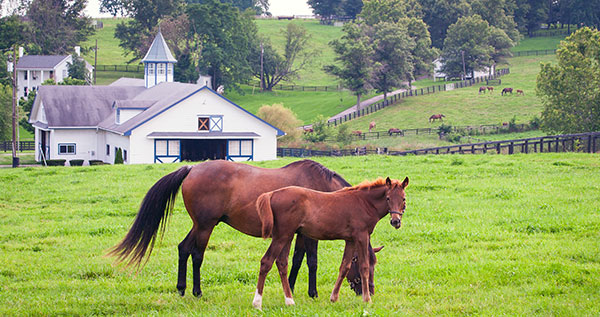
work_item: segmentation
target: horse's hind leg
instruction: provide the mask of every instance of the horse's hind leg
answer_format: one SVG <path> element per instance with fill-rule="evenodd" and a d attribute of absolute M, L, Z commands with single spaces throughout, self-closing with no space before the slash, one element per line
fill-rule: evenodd
<path fill-rule="evenodd" d="M 191 251 L 193 266 L 193 295 L 197 297 L 201 297 L 202 295 L 200 277 L 200 268 L 202 264 L 203 260 L 204 253 L 214 226 L 216 223 L 211 226 L 207 226 L 202 229 L 196 229 L 195 240 L 195 247 Z"/>
<path fill-rule="evenodd" d="M 341 265 L 340 264 L 339 274 L 334 286 L 330 299 L 331 302 L 336 302 L 339 297 L 339 293 L 342 283 L 349 271 L 351 264 L 353 254 L 354 250 L 354 243 L 351 241 L 346 241 L 344 252 Z"/>
<path fill-rule="evenodd" d="M 292 297 L 292 293 L 290 285 L 287 278 L 287 268 L 288 264 L 289 252 L 293 236 L 292 236 L 281 251 L 279 255 L 276 260 L 276 264 L 278 269 L 284 293 L 285 299 L 285 305 L 295 305 L 294 301 Z"/>
<path fill-rule="evenodd" d="M 318 241 L 311 239 L 307 237 L 304 237 L 304 246 L 306 250 L 307 262 L 308 269 L 309 273 L 308 283 L 309 283 L 308 291 L 308 295 L 312 298 L 318 298 L 317 285 L 317 259 Z"/>
<path fill-rule="evenodd" d="M 186 287 L 187 269 L 187 262 L 190 255 L 194 247 L 193 234 L 193 228 L 182 241 L 178 246 L 179 259 L 178 266 L 178 276 L 177 289 L 180 295 L 180 296 L 184 296 Z"/>
<path fill-rule="evenodd" d="M 300 269 L 305 253 L 306 253 L 303 235 L 297 233 L 294 251 L 292 261 L 292 266 L 290 270 L 289 277 L 289 284 L 292 292 L 293 292 L 299 269 Z"/>
<path fill-rule="evenodd" d="M 265 282 L 267 275 L 271 269 L 274 262 L 281 254 L 283 249 L 287 247 L 288 254 L 289 252 L 289 246 L 293 235 L 292 231 L 290 238 L 286 237 L 276 237 L 274 236 L 270 245 L 264 256 L 261 259 L 259 275 L 257 286 L 254 298 L 252 303 L 254 307 L 258 309 L 262 309 L 262 296 Z M 287 269 L 287 260 L 286 262 L 286 271 Z M 290 291 L 290 299 L 291 297 L 291 289 Z"/>

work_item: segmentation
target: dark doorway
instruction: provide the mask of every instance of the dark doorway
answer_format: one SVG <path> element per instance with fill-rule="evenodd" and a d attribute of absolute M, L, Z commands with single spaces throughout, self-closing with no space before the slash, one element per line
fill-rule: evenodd
<path fill-rule="evenodd" d="M 222 159 L 226 159 L 226 149 L 227 140 L 203 139 L 193 139 L 189 140 L 181 140 L 181 160 L 194 161 L 201 161 L 211 159 L 211 160 Z"/>

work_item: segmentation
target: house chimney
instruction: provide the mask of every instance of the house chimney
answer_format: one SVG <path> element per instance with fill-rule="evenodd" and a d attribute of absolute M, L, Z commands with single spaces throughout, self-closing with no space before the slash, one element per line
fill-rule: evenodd
<path fill-rule="evenodd" d="M 77 56 L 80 56 L 81 50 L 80 46 L 75 46 L 74 49 Z"/>
<path fill-rule="evenodd" d="M 24 54 L 24 49 L 23 47 L 19 47 L 19 51 L 18 55 L 19 53 L 19 58 L 23 56 Z"/>

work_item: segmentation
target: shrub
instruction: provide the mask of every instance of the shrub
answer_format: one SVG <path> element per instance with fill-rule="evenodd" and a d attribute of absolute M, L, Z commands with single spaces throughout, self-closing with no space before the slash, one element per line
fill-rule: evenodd
<path fill-rule="evenodd" d="M 338 133 L 336 137 L 336 141 L 342 145 L 349 145 L 352 141 L 352 136 L 349 130 L 348 129 L 348 125 L 346 124 L 341 124 L 338 130 Z"/>
<path fill-rule="evenodd" d="M 331 133 L 331 129 L 327 123 L 327 118 L 320 114 L 316 119 L 316 121 L 313 125 L 313 132 L 305 133 L 304 137 L 307 141 L 314 142 L 321 142 L 330 137 Z"/>
<path fill-rule="evenodd" d="M 52 159 L 50 160 L 46 160 L 47 167 L 48 166 L 64 166 L 66 161 L 65 159 Z"/>
<path fill-rule="evenodd" d="M 89 160 L 89 164 L 92 165 L 104 165 L 104 162 L 101 160 Z"/>
<path fill-rule="evenodd" d="M 302 123 L 291 109 L 285 107 L 281 104 L 274 104 L 270 106 L 266 105 L 261 106 L 257 113 L 257 116 L 269 123 L 277 127 L 287 134 L 279 139 L 282 142 L 292 142 L 299 139 L 302 133 L 302 130 L 298 128 Z"/>
<path fill-rule="evenodd" d="M 70 165 L 73 166 L 82 166 L 84 162 L 84 160 L 82 159 L 72 159 L 74 160 L 69 160 Z"/>
<path fill-rule="evenodd" d="M 509 122 L 508 128 L 509 132 L 518 132 L 518 127 L 516 123 L 516 116 L 513 116 L 513 117 Z"/>
<path fill-rule="evenodd" d="M 529 122 L 529 128 L 532 130 L 536 130 L 540 128 L 541 124 L 541 120 L 538 116 L 534 116 Z"/>
<path fill-rule="evenodd" d="M 123 164 L 124 161 L 123 160 L 122 150 L 121 148 L 117 148 L 117 150 L 115 154 L 114 164 Z"/>

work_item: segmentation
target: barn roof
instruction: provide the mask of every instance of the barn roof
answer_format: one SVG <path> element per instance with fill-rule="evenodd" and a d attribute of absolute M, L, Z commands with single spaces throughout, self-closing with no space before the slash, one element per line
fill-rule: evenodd
<path fill-rule="evenodd" d="M 159 31 L 152 43 L 151 46 L 145 56 L 142 60 L 142 62 L 167 62 L 176 63 L 177 61 L 173 56 L 167 45 L 165 40 L 162 34 L 159 29 Z"/>

